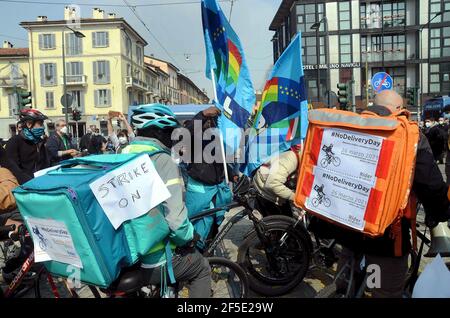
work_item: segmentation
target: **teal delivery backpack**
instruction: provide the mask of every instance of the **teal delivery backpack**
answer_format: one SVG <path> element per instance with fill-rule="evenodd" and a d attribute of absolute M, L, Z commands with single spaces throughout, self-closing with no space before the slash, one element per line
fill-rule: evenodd
<path fill-rule="evenodd" d="M 140 156 L 135 154 L 121 154 L 119 155 L 99 155 L 73 159 L 63 162 L 60 167 L 32 180 L 17 188 L 13 192 L 20 212 L 24 219 L 30 234 L 34 233 L 34 244 L 43 249 L 47 247 L 49 240 L 44 238 L 34 224 L 38 223 L 45 225 L 40 227 L 40 231 L 56 231 L 52 224 L 61 225 L 57 231 L 62 233 L 57 252 L 77 260 L 75 264 L 70 262 L 60 262 L 53 259 L 45 261 L 45 266 L 49 272 L 56 276 L 67 277 L 73 277 L 74 266 L 79 268 L 78 280 L 101 287 L 107 287 L 119 276 L 121 268 L 130 266 L 137 262 L 139 257 L 146 254 L 151 249 L 166 238 L 169 233 L 169 229 L 162 212 L 158 206 L 142 216 L 125 222 L 115 229 L 97 200 L 89 185 L 106 174 Z M 39 236 L 39 243 L 35 240 Z"/>

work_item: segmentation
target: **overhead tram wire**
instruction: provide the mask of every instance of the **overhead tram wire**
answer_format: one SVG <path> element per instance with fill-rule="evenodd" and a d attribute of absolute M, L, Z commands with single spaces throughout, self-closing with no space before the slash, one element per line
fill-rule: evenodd
<path fill-rule="evenodd" d="M 200 4 L 200 1 L 187 1 L 183 2 L 164 2 L 149 4 L 138 4 L 132 6 L 134 7 L 149 7 L 166 6 L 183 5 L 187 5 Z M 69 5 L 65 2 L 58 2 L 40 1 L 18 0 L 0 0 L 0 2 L 24 4 L 48 5 Z M 82 6 L 90 6 L 111 7 L 129 7 L 126 5 L 117 4 L 101 3 L 78 3 L 75 5 Z M 218 0 L 218 2 L 229 2 L 232 0 Z"/>
<path fill-rule="evenodd" d="M 137 13 L 136 10 L 136 8 L 130 5 L 127 1 L 128 0 L 122 0 L 133 13 L 136 17 L 143 25 L 149 33 L 164 51 L 168 56 L 174 63 L 174 64 L 176 67 L 178 63 L 176 61 L 170 53 L 158 39 L 153 33 L 150 29 Z M 183 71 L 183 70 L 180 66 L 179 69 Z"/>

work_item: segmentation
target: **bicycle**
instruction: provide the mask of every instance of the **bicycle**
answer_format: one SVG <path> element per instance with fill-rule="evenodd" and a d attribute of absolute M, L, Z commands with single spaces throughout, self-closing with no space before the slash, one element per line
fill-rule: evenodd
<path fill-rule="evenodd" d="M 332 154 L 328 153 L 326 153 L 326 157 L 322 159 L 320 163 L 323 168 L 327 168 L 328 166 L 328 165 L 332 164 L 336 167 L 340 166 L 341 162 L 341 159 L 338 157 Z"/>
<path fill-rule="evenodd" d="M 325 207 L 330 207 L 331 205 L 331 200 L 324 194 L 318 194 L 318 197 L 314 198 L 313 197 L 312 203 L 314 207 L 316 207 L 321 204 L 325 205 Z"/>
<path fill-rule="evenodd" d="M 333 282 L 319 291 L 315 298 L 363 298 L 367 290 L 367 280 L 369 275 L 365 263 L 365 259 L 363 253 L 359 251 L 352 251 L 334 277 Z M 417 231 L 417 236 L 421 239 L 421 243 L 417 253 L 413 249 L 410 253 L 410 266 L 406 276 L 402 294 L 404 298 L 411 298 L 415 284 L 419 276 L 419 268 L 422 256 L 429 257 L 435 257 L 438 253 L 444 256 L 450 256 L 448 252 L 449 247 L 443 248 L 442 253 L 438 250 L 433 253 L 423 255 L 424 245 L 431 246 L 431 240 L 425 237 L 428 229 L 426 226 L 424 232 Z M 450 271 L 450 262 L 445 263 Z"/>
<path fill-rule="evenodd" d="M 34 262 L 35 258 L 33 247 L 33 243 L 29 234 L 23 225 L 19 226 L 17 233 L 13 233 L 16 228 L 15 225 L 5 226 L 0 227 L 0 241 L 4 243 L 8 242 L 10 245 L 14 242 L 20 242 L 22 257 L 17 257 L 10 260 L 2 270 L 5 278 L 5 268 L 10 267 L 6 272 L 12 271 L 9 276 L 13 277 L 7 280 L 8 285 L 5 291 L 0 287 L 0 298 L 19 298 L 24 296 L 32 289 L 34 289 L 35 298 L 41 298 L 43 287 L 41 283 L 41 278 L 46 274 L 47 281 L 51 288 L 51 292 L 55 298 L 60 298 L 60 294 L 51 274 L 47 272 L 42 264 L 37 264 Z M 8 251 L 4 246 L 1 248 L 4 260 L 6 260 Z M 19 263 L 24 259 L 22 265 Z M 17 273 L 14 272 L 18 269 Z"/>

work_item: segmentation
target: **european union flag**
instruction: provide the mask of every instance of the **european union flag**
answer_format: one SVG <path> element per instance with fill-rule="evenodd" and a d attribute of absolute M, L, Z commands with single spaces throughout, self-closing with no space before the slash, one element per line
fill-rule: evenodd
<path fill-rule="evenodd" d="M 308 122 L 307 115 L 308 110 L 303 68 L 301 55 L 301 33 L 298 33 L 289 46 L 274 65 L 272 72 L 263 92 L 262 101 L 254 122 L 254 126 L 249 138 L 249 143 L 246 150 L 246 165 L 242 170 L 249 176 L 262 164 L 278 154 L 288 150 L 292 146 L 300 143 L 306 136 Z"/>
<path fill-rule="evenodd" d="M 217 107 L 221 109 L 222 114 L 219 120 L 219 126 L 223 134 L 227 154 L 235 154 L 241 141 L 241 129 L 245 129 L 253 107 L 256 101 L 255 93 L 240 40 L 235 32 L 227 20 L 216 0 L 202 0 L 202 17 L 205 41 L 206 53 L 206 76 L 214 81 L 215 85 L 217 99 L 215 102 Z"/>

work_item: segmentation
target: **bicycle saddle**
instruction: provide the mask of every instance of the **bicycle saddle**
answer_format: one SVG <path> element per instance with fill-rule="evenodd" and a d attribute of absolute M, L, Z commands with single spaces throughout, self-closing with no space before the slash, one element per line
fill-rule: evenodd
<path fill-rule="evenodd" d="M 108 289 L 108 291 L 113 292 L 122 292 L 126 294 L 135 292 L 141 289 L 143 285 L 143 278 L 142 273 L 140 267 L 140 263 L 139 266 L 135 265 L 132 267 L 127 268 L 122 270 L 118 278 L 112 283 Z"/>

